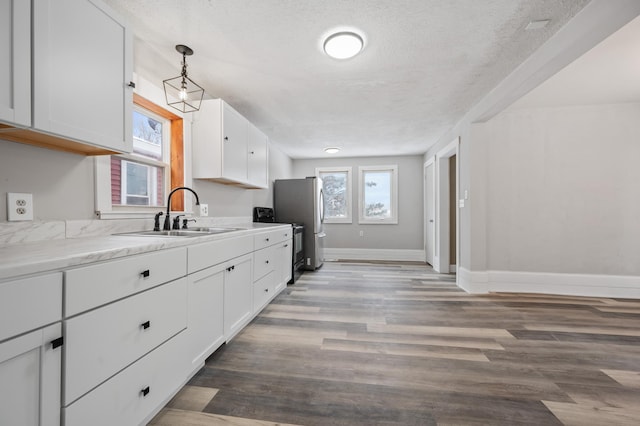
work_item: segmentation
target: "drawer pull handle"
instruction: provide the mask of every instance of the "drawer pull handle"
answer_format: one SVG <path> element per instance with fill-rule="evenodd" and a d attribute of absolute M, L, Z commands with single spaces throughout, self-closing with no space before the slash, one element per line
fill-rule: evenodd
<path fill-rule="evenodd" d="M 235 269 L 235 266 L 231 266 L 227 268 L 228 273 L 229 272 Z"/>
<path fill-rule="evenodd" d="M 139 274 L 144 278 L 148 278 L 150 275 L 150 270 L 145 270 Z"/>
<path fill-rule="evenodd" d="M 55 349 L 63 345 L 64 341 L 64 337 L 61 336 L 61 337 L 55 339 L 51 341 L 51 348 L 54 349 Z"/>
<path fill-rule="evenodd" d="M 145 397 L 150 393 L 150 387 L 148 386 L 144 388 L 141 391 L 142 396 Z"/>
<path fill-rule="evenodd" d="M 145 322 L 141 324 L 141 327 L 145 330 L 149 328 L 150 328 L 150 321 L 145 321 Z"/>

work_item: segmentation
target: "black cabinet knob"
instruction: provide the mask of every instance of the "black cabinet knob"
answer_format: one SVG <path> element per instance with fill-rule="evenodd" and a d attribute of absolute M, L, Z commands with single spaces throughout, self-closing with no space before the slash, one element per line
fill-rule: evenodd
<path fill-rule="evenodd" d="M 146 330 L 146 329 L 150 328 L 150 321 L 146 321 L 141 324 L 141 327 Z"/>
<path fill-rule="evenodd" d="M 265 263 L 268 264 L 269 264 L 269 260 L 266 260 Z"/>
<path fill-rule="evenodd" d="M 150 270 L 146 270 L 140 273 L 140 275 L 144 278 L 148 278 L 150 275 Z"/>
<path fill-rule="evenodd" d="M 146 397 L 150 392 L 150 387 L 148 386 L 144 388 L 140 391 L 143 397 Z"/>
<path fill-rule="evenodd" d="M 270 241 L 269 238 L 266 238 L 266 241 L 269 242 Z"/>
<path fill-rule="evenodd" d="M 264 292 L 267 292 L 268 294 L 269 290 L 268 288 L 264 290 L 266 291 Z"/>

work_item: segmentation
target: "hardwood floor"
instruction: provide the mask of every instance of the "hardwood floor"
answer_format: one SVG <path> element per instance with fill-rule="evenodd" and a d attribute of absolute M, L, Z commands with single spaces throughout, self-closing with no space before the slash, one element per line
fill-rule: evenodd
<path fill-rule="evenodd" d="M 304 274 L 296 284 L 288 287 L 242 332 L 208 359 L 204 367 L 150 424 L 158 426 L 205 425 L 447 425 L 640 425 L 640 300 L 511 294 L 469 295 L 458 289 L 452 276 L 434 274 L 430 268 L 418 265 L 338 263 L 328 262 L 318 272 Z"/>

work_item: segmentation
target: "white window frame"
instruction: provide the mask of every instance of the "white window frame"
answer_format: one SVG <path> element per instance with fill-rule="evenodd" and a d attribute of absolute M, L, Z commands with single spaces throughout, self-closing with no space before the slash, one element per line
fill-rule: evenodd
<path fill-rule="evenodd" d="M 359 204 L 358 208 L 359 224 L 398 224 L 398 165 L 383 165 L 381 166 L 359 166 Z M 364 198 L 365 192 L 365 183 L 364 176 L 366 172 L 391 172 L 390 196 L 391 208 L 391 217 L 376 219 L 365 216 L 364 208 L 365 208 Z"/>
<path fill-rule="evenodd" d="M 144 217 L 151 217 L 160 210 L 166 209 L 166 198 L 170 189 L 171 175 L 171 167 L 170 162 L 171 154 L 170 150 L 171 144 L 171 121 L 152 112 L 134 103 L 133 109 L 138 111 L 163 123 L 163 161 L 159 161 L 133 153 L 129 154 L 119 154 L 100 156 L 95 157 L 96 189 L 96 215 L 102 219 L 114 219 Z M 112 155 L 123 160 L 164 169 L 163 173 L 164 189 L 164 199 L 160 200 L 160 205 L 150 206 L 113 204 L 111 198 L 111 159 Z M 121 199 L 126 196 L 124 188 L 121 187 Z M 122 176 L 121 185 L 126 185 L 126 176 Z"/>
<path fill-rule="evenodd" d="M 321 173 L 335 173 L 337 172 L 346 173 L 347 177 L 346 182 L 346 191 L 345 195 L 346 199 L 346 217 L 339 218 L 337 217 L 330 217 L 325 214 L 324 223 L 345 223 L 350 224 L 353 222 L 352 207 L 352 167 L 317 167 L 315 171 L 317 177 L 322 178 Z M 325 194 L 325 203 L 327 199 Z"/>

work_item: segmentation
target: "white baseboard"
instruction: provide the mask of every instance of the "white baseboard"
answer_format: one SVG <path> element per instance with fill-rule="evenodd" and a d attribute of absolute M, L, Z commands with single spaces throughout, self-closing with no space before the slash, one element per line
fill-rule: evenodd
<path fill-rule="evenodd" d="M 346 248 L 325 248 L 324 253 L 325 260 L 366 260 L 389 261 L 412 261 L 425 262 L 425 254 L 424 250 L 392 249 L 372 249 Z"/>
<path fill-rule="evenodd" d="M 458 286 L 469 293 L 510 292 L 519 293 L 535 293 L 582 296 L 624 298 L 640 298 L 640 276 L 632 276 L 556 273 L 548 273 L 501 271 L 470 271 L 461 267 L 458 270 Z"/>

